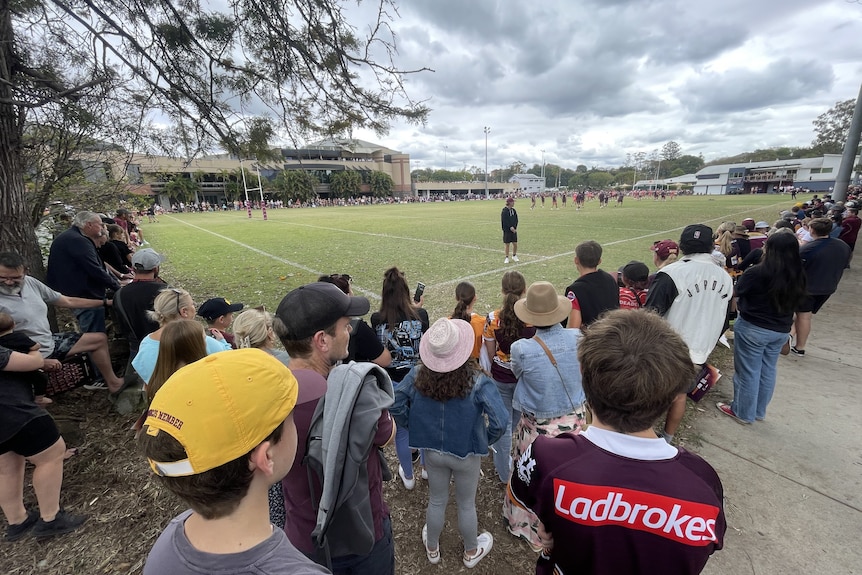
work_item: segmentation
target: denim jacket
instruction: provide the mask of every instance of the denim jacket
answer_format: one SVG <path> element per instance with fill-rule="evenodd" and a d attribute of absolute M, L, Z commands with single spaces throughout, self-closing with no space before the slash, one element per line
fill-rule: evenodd
<path fill-rule="evenodd" d="M 513 398 L 513 408 L 542 419 L 551 419 L 573 412 L 573 405 L 578 408 L 586 401 L 582 386 L 580 365 L 577 356 L 577 349 L 581 334 L 580 329 L 569 329 L 557 324 L 549 328 L 538 328 L 535 337 L 540 337 L 555 357 L 561 374 L 565 381 L 565 390 L 559 375 L 541 345 L 534 339 L 522 339 L 512 343 L 511 354 L 512 371 L 518 379 Z"/>
<path fill-rule="evenodd" d="M 414 388 L 415 377 L 422 366 L 418 365 L 411 369 L 395 389 L 395 403 L 389 410 L 398 425 L 409 428 L 409 447 L 429 449 L 462 458 L 472 455 L 488 455 L 488 445 L 497 441 L 508 427 L 510 415 L 504 405 L 494 382 L 485 375 L 478 375 L 469 394 L 463 398 L 455 398 L 444 401 L 438 401 L 425 396 Z M 488 425 L 486 428 L 484 414 L 488 415 Z"/>

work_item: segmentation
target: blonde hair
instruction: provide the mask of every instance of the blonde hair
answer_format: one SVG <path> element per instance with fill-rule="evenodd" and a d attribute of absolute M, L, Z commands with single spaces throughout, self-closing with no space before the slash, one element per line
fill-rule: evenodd
<path fill-rule="evenodd" d="M 147 312 L 147 317 L 151 320 L 157 322 L 161 328 L 173 320 L 180 318 L 180 311 L 184 308 L 189 307 L 188 300 L 192 300 L 192 306 L 194 305 L 190 294 L 185 290 L 177 288 L 169 288 L 160 291 L 155 298 L 153 304 L 153 310 Z"/>
<path fill-rule="evenodd" d="M 236 316 L 233 323 L 233 332 L 235 337 L 235 341 L 238 348 L 259 348 L 266 347 L 273 337 L 272 326 L 273 326 L 272 315 L 268 312 L 256 309 L 249 309 Z"/>

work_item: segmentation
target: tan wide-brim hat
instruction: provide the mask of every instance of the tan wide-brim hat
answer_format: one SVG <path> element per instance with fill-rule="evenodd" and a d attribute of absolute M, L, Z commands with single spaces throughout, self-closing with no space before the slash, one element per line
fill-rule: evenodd
<path fill-rule="evenodd" d="M 532 284 L 528 287 L 525 298 L 518 300 L 515 304 L 514 309 L 516 316 L 524 322 L 539 327 L 548 327 L 560 322 L 569 316 L 572 308 L 572 303 L 568 298 L 558 295 L 552 284 L 548 282 L 540 281 Z"/>

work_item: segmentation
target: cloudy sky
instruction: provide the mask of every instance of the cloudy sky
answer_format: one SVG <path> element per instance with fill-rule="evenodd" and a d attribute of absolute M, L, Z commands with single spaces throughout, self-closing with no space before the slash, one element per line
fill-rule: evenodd
<path fill-rule="evenodd" d="M 353 135 L 411 154 L 414 168 L 459 168 L 484 165 L 485 126 L 489 126 L 488 159 L 489 170 L 520 160 L 530 166 L 544 161 L 572 168 L 581 163 L 590 166 L 616 166 L 623 162 L 627 153 L 652 152 L 671 139 L 681 144 L 683 153 L 702 154 L 707 160 L 764 147 L 809 145 L 813 137 L 812 120 L 838 101 L 857 97 L 862 77 L 862 0 L 543 0 L 536 2 L 509 0 L 399 0 L 400 18 L 391 24 L 397 35 L 399 63 L 404 69 L 426 67 L 435 70 L 409 77 L 410 92 L 433 108 L 426 126 L 394 124 L 388 136 L 357 132 Z"/>

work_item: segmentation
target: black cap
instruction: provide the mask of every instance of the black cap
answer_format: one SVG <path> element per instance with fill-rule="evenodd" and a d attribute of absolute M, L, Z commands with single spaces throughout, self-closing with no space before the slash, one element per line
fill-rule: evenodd
<path fill-rule="evenodd" d="M 686 227 L 681 234 L 680 239 L 679 246 L 683 254 L 706 253 L 712 253 L 714 244 L 712 236 L 713 232 L 712 228 L 703 224 L 693 224 Z"/>
<path fill-rule="evenodd" d="M 645 263 L 637 261 L 632 261 L 624 266 L 622 270 L 623 277 L 633 282 L 640 282 L 648 280 L 650 271 L 648 267 Z"/>
<path fill-rule="evenodd" d="M 317 282 L 302 286 L 288 293 L 279 304 L 275 314 L 284 325 L 286 333 L 285 339 L 292 341 L 302 340 L 312 336 L 319 331 L 330 327 L 343 317 L 351 317 L 362 316 L 368 313 L 370 306 L 368 299 L 363 297 L 348 296 L 332 283 Z"/>
<path fill-rule="evenodd" d="M 213 321 L 219 317 L 224 315 L 242 310 L 245 304 L 241 303 L 232 304 L 227 300 L 223 298 L 213 298 L 205 301 L 197 310 L 197 315 L 209 321 Z"/>

